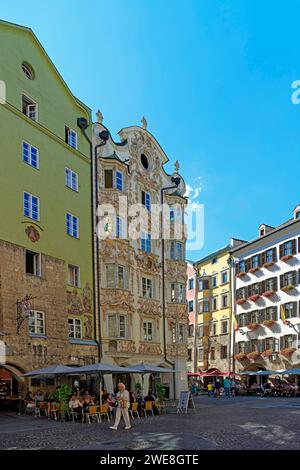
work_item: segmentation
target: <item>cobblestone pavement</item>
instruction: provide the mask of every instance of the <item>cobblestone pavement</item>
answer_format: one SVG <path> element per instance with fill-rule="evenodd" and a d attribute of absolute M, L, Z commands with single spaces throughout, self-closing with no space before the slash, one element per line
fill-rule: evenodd
<path fill-rule="evenodd" d="M 241 397 L 235 399 L 195 397 L 196 413 L 191 410 L 188 415 L 177 415 L 176 413 L 133 420 L 131 431 L 124 431 L 122 421 L 118 431 L 110 430 L 107 422 L 89 424 L 53 422 L 44 418 L 36 419 L 29 417 L 20 417 L 13 414 L 0 414 L 0 449 L 12 450 L 19 449 L 87 449 L 105 450 L 116 449 L 171 450 L 175 449 L 198 450 L 207 449 L 211 450 L 224 449 L 300 449 L 300 435 L 299 431 L 300 409 L 300 399 Z"/>

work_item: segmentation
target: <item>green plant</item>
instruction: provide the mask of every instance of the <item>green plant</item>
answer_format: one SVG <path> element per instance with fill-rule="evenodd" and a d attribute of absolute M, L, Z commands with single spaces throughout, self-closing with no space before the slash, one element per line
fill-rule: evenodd
<path fill-rule="evenodd" d="M 166 391 L 165 387 L 162 385 L 161 384 L 157 384 L 156 389 L 156 394 L 159 401 L 163 401 L 165 399 Z"/>

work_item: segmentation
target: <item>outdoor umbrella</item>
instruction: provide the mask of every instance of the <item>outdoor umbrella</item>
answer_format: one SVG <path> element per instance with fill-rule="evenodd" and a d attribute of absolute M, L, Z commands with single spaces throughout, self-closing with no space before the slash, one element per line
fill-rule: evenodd
<path fill-rule="evenodd" d="M 73 370 L 73 368 L 71 367 L 60 365 L 55 365 L 45 368 L 37 369 L 32 371 L 25 374 L 24 373 L 24 377 L 47 376 L 63 375 L 67 374 Z"/>

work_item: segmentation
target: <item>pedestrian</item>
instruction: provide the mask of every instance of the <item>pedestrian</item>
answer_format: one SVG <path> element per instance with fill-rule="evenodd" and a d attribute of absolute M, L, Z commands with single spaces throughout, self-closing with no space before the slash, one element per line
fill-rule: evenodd
<path fill-rule="evenodd" d="M 227 376 L 224 380 L 223 384 L 225 392 L 225 394 L 226 398 L 230 398 L 231 382 L 229 378 Z"/>
<path fill-rule="evenodd" d="M 114 426 L 111 426 L 110 429 L 117 430 L 122 416 L 125 422 L 125 429 L 127 430 L 131 428 L 130 420 L 128 411 L 130 404 L 130 400 L 129 393 L 126 389 L 125 385 L 123 383 L 119 383 L 118 388 L 119 392 L 117 394 L 116 400 L 117 402 L 116 417 Z"/>
<path fill-rule="evenodd" d="M 214 395 L 216 398 L 220 398 L 220 392 L 221 384 L 219 379 L 217 377 L 214 387 Z"/>
<path fill-rule="evenodd" d="M 214 391 L 214 387 L 212 383 L 213 382 L 209 382 L 207 386 L 208 395 L 209 397 L 213 396 Z"/>

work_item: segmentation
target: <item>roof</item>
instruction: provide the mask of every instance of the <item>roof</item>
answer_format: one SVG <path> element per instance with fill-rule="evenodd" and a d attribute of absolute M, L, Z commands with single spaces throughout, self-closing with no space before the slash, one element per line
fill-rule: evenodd
<path fill-rule="evenodd" d="M 74 96 L 70 89 L 66 83 L 56 67 L 32 29 L 28 27 L 14 23 L 2 20 L 0 20 L 0 26 L 4 26 L 10 28 L 18 29 L 26 33 L 31 35 L 38 46 L 44 55 L 46 59 L 54 70 L 62 84 L 66 90 L 73 98 L 76 102 L 76 104 L 82 108 L 85 112 L 89 111 L 91 114 L 91 108 L 90 108 L 80 100 Z"/>

